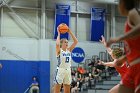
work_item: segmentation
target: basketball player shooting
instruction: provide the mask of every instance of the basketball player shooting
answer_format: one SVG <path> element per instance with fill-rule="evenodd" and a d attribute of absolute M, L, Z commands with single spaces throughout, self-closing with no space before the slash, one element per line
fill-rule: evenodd
<path fill-rule="evenodd" d="M 70 93 L 71 76 L 71 53 L 73 49 L 74 49 L 78 42 L 77 38 L 74 36 L 72 32 L 67 25 L 63 23 L 64 24 L 60 24 L 57 29 L 58 33 L 57 39 L 56 42 L 56 53 L 58 65 L 57 66 L 56 75 L 54 81 L 55 84 L 54 89 L 54 93 L 60 93 L 60 90 L 62 83 L 64 88 L 64 93 Z M 67 33 L 65 32 L 69 33 L 73 40 L 74 41 L 70 47 L 68 47 L 68 40 L 64 38 L 60 40 L 60 34 L 62 34 Z"/>

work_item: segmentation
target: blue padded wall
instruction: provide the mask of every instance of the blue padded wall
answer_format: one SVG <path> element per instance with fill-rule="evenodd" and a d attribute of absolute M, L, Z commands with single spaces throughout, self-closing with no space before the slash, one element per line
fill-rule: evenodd
<path fill-rule="evenodd" d="M 0 71 L 0 93 L 24 93 L 24 92 L 30 85 L 32 81 L 32 77 L 35 76 L 38 78 L 40 89 L 40 93 L 50 93 L 50 62 L 48 61 L 27 61 L 11 60 L 0 60 L 0 63 L 2 63 L 3 67 Z"/>

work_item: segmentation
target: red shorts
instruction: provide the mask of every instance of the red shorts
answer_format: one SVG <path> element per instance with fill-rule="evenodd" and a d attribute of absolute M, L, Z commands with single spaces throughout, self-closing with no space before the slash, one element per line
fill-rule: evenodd
<path fill-rule="evenodd" d="M 125 75 L 122 79 L 122 81 L 123 85 L 129 88 L 131 88 L 135 90 L 135 91 L 139 90 L 140 92 L 140 63 L 137 64 L 129 67 L 126 74 Z M 139 93 L 138 91 L 137 93 Z"/>

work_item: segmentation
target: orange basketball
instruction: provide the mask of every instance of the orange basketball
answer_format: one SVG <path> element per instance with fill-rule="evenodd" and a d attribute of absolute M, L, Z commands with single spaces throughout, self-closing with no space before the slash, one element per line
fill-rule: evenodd
<path fill-rule="evenodd" d="M 68 33 L 68 29 L 69 29 L 67 25 L 63 23 L 61 23 L 58 27 L 58 31 L 62 34 L 66 33 L 67 31 Z"/>

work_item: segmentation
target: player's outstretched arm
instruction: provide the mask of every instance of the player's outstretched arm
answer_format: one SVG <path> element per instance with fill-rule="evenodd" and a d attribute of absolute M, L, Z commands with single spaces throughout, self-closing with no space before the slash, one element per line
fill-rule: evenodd
<path fill-rule="evenodd" d="M 74 49 L 78 42 L 77 38 L 76 38 L 70 29 L 69 28 L 68 32 L 72 38 L 74 42 L 73 43 L 69 48 L 70 52 L 71 51 Z"/>
<path fill-rule="evenodd" d="M 60 52 L 60 33 L 57 28 L 58 35 L 56 41 L 56 55 L 58 56 Z"/>
<path fill-rule="evenodd" d="M 106 63 L 100 60 L 99 59 L 99 63 L 97 64 L 102 65 L 112 67 L 116 66 L 115 65 L 115 63 L 114 65 L 115 61 L 111 62 L 106 62 Z"/>
<path fill-rule="evenodd" d="M 127 33 L 123 36 L 115 38 L 112 38 L 107 42 L 107 46 L 109 46 L 114 43 L 119 42 L 125 40 L 132 39 L 138 36 L 140 36 L 140 24 L 137 25 L 137 26 L 133 28 L 130 32 Z"/>
<path fill-rule="evenodd" d="M 106 47 L 108 53 L 111 55 L 112 53 L 112 49 L 111 48 L 106 46 L 106 41 L 103 35 L 100 37 L 103 38 L 99 41 Z"/>
<path fill-rule="evenodd" d="M 126 55 L 125 55 L 121 57 L 116 60 L 115 65 L 116 66 L 122 66 L 123 63 L 127 61 Z"/>
<path fill-rule="evenodd" d="M 125 40 L 132 39 L 138 36 L 140 36 L 140 16 L 136 10 L 134 9 L 130 11 L 129 14 L 128 18 L 129 20 L 129 24 L 133 24 L 134 27 L 130 30 L 132 31 L 130 31 L 124 35 L 120 37 L 110 39 L 107 43 L 107 46 L 109 46 L 113 43 L 119 42 Z"/>

